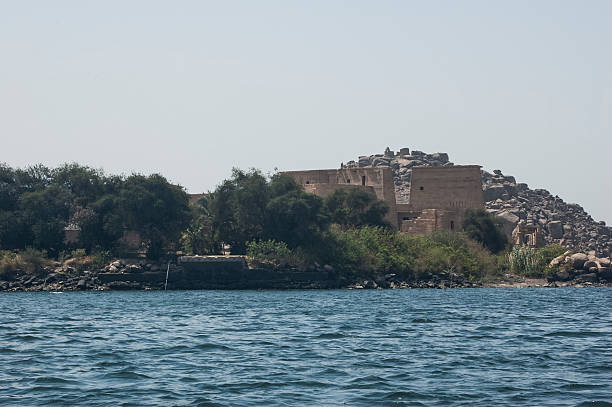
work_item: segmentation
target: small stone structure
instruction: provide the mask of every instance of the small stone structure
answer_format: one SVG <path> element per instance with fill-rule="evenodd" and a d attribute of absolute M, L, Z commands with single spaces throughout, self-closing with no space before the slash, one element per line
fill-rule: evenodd
<path fill-rule="evenodd" d="M 79 241 L 81 229 L 80 226 L 74 223 L 71 223 L 64 227 L 64 244 L 68 245 L 75 244 Z"/>
<path fill-rule="evenodd" d="M 544 246 L 544 241 L 542 237 L 542 233 L 541 229 L 539 225 L 530 225 L 520 222 L 516 227 L 512 233 L 512 240 L 514 245 L 527 245 L 528 247 L 537 248 Z"/>

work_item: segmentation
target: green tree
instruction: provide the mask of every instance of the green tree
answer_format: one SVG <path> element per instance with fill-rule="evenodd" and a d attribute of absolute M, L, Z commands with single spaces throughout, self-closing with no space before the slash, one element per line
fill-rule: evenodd
<path fill-rule="evenodd" d="M 214 233 L 213 220 L 210 214 L 209 205 L 212 198 L 210 193 L 200 198 L 196 203 L 191 206 L 192 216 L 192 221 L 182 235 L 180 240 L 183 251 L 189 254 L 212 254 L 220 251 L 220 244 L 215 239 Z"/>
<path fill-rule="evenodd" d="M 389 208 L 387 203 L 377 199 L 375 195 L 361 189 L 355 188 L 347 189 L 337 189 L 325 198 L 325 206 L 331 217 L 331 221 L 345 228 L 350 227 L 376 226 L 391 227 L 385 216 L 387 215 Z"/>
<path fill-rule="evenodd" d="M 94 202 L 106 192 L 105 178 L 102 171 L 93 169 L 89 167 L 80 165 L 75 163 L 70 163 L 62 166 L 51 171 L 52 184 L 62 187 L 70 191 L 74 197 L 73 205 L 85 206 L 90 202 Z"/>
<path fill-rule="evenodd" d="M 498 253 L 504 249 L 508 243 L 508 240 L 502 229 L 501 225 L 492 214 L 483 209 L 469 209 L 465 211 L 462 227 L 468 237 L 479 242 L 493 253 Z"/>
<path fill-rule="evenodd" d="M 270 197 L 268 181 L 260 171 L 254 169 L 248 172 L 234 168 L 230 179 L 224 181 L 212 194 L 209 205 L 215 231 L 215 239 L 228 244 L 232 246 L 232 251 L 239 253 L 244 253 L 246 249 L 246 243 L 253 240 L 258 240 L 262 237 L 266 206 Z"/>
<path fill-rule="evenodd" d="M 68 222 L 72 199 L 70 192 L 64 188 L 52 185 L 42 190 L 22 194 L 20 198 L 20 207 L 23 212 L 24 219 L 30 227 L 32 232 L 32 247 L 39 249 L 44 249 L 49 251 L 49 253 L 56 254 L 63 248 L 64 232 L 64 228 Z"/>
<path fill-rule="evenodd" d="M 265 177 L 260 171 L 254 170 L 246 172 L 234 168 L 231 178 L 223 182 L 210 196 L 208 203 L 215 233 L 215 241 L 231 244 L 233 253 L 245 253 L 247 242 L 271 239 L 285 242 L 290 247 L 312 244 L 321 231 L 327 227 L 328 221 L 321 198 L 304 192 L 301 186 L 294 181 L 292 177 L 282 174 L 276 174 L 269 178 Z"/>
<path fill-rule="evenodd" d="M 329 223 L 329 219 L 324 210 L 323 200 L 318 196 L 304 192 L 300 189 L 287 192 L 270 200 L 266 207 L 265 228 L 265 238 L 285 242 L 291 249 L 299 246 L 312 247 L 317 244 L 322 232 L 326 229 Z"/>
<path fill-rule="evenodd" d="M 182 187 L 170 184 L 164 177 L 158 174 L 147 176 L 135 174 L 127 178 L 121 188 L 115 202 L 124 226 L 138 231 L 149 247 L 148 254 L 151 258 L 159 257 L 164 246 L 170 246 L 178 243 L 181 233 L 189 224 L 190 214 L 187 195 Z"/>
<path fill-rule="evenodd" d="M 31 228 L 24 219 L 23 214 L 19 207 L 19 203 L 20 197 L 23 191 L 18 181 L 16 171 L 5 164 L 0 164 L 0 248 L 9 249 L 24 248 L 32 243 L 33 238 Z"/>

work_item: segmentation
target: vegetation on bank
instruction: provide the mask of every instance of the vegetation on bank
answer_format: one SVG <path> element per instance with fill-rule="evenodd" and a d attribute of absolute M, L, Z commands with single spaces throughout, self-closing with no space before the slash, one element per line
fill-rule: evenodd
<path fill-rule="evenodd" d="M 530 277 L 545 277 L 557 270 L 550 267 L 550 261 L 566 252 L 568 248 L 558 245 L 551 245 L 543 248 L 536 249 L 525 246 L 514 246 L 507 255 L 509 267 L 512 272 Z"/>
<path fill-rule="evenodd" d="M 88 253 L 99 251 L 109 251 L 120 255 L 121 247 L 119 241 L 125 230 L 133 230 L 139 233 L 144 243 L 143 249 L 153 258 L 160 256 L 165 248 L 176 248 L 176 242 L 191 219 L 187 195 L 180 186 L 170 184 L 165 178 L 158 174 L 147 176 L 136 174 L 128 176 L 108 176 L 101 171 L 75 164 L 67 164 L 61 167 L 53 169 L 40 165 L 29 167 L 25 169 L 13 169 L 5 165 L 0 165 L 0 248 L 7 250 L 23 250 L 30 248 L 47 251 L 50 256 L 56 258 L 63 252 L 83 247 Z M 68 224 L 80 228 L 79 241 L 75 244 L 65 243 L 65 228 Z"/>
<path fill-rule="evenodd" d="M 121 239 L 126 230 L 136 231 L 142 238 L 141 252 L 151 259 L 158 259 L 166 253 L 221 254 L 224 245 L 230 245 L 233 254 L 247 254 L 250 265 L 264 268 L 310 270 L 316 265 L 354 277 L 372 278 L 392 274 L 406 281 L 427 279 L 434 275 L 456 276 L 473 281 L 492 279 L 507 272 L 529 276 L 544 276 L 550 273 L 547 263 L 566 249 L 559 247 L 539 249 L 515 248 L 511 250 L 497 220 L 485 210 L 469 210 L 459 232 L 438 232 L 428 236 L 406 236 L 392 229 L 386 220 L 387 204 L 361 189 L 338 190 L 324 198 L 308 193 L 289 176 L 278 174 L 267 176 L 256 170 L 244 171 L 235 169 L 230 177 L 191 206 L 184 188 L 171 184 L 160 174 L 123 176 L 107 175 L 101 171 L 75 164 L 67 164 L 54 170 L 40 165 L 19 170 L 0 164 L 0 278 L 7 277 L 16 270 L 37 274 L 54 261 L 81 270 L 101 267 L 112 258 L 126 255 Z M 80 230 L 77 243 L 65 242 L 65 228 L 68 224 Z"/>

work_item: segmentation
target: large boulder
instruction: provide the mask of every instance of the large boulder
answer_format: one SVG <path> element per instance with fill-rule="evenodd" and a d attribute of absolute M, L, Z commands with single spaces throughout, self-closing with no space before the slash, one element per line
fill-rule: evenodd
<path fill-rule="evenodd" d="M 484 190 L 484 200 L 487 202 L 491 201 L 495 201 L 497 199 L 501 198 L 506 191 L 503 185 L 494 185 Z"/>
<path fill-rule="evenodd" d="M 599 268 L 597 274 L 599 279 L 605 281 L 612 282 L 612 268 L 608 267 L 604 268 Z"/>
<path fill-rule="evenodd" d="M 554 274 L 554 280 L 559 281 L 566 281 L 570 280 L 571 277 L 568 271 L 566 270 L 561 270 Z"/>
<path fill-rule="evenodd" d="M 370 158 L 369 156 L 360 156 L 358 162 L 359 167 L 365 167 L 370 166 L 371 163 Z"/>
<path fill-rule="evenodd" d="M 372 161 L 372 165 L 375 167 L 385 166 L 389 166 L 390 162 L 390 159 L 386 157 L 377 157 Z"/>
<path fill-rule="evenodd" d="M 592 268 L 598 269 L 598 264 L 596 261 L 592 260 L 587 260 L 583 265 L 583 269 L 585 270 L 589 270 Z"/>
<path fill-rule="evenodd" d="M 563 236 L 563 226 L 562 222 L 558 221 L 552 221 L 548 223 L 548 230 L 552 238 L 557 239 L 561 239 Z"/>
<path fill-rule="evenodd" d="M 573 268 L 577 270 L 579 270 L 583 268 L 584 264 L 588 261 L 588 257 L 586 254 L 582 253 L 577 253 L 570 256 L 570 260 Z"/>
<path fill-rule="evenodd" d="M 445 163 L 449 161 L 449 157 L 447 153 L 434 153 L 432 154 L 431 155 L 432 159 L 441 161 L 441 162 Z"/>
<path fill-rule="evenodd" d="M 514 227 L 521 220 L 518 216 L 513 213 L 507 211 L 503 211 L 495 215 L 502 219 L 506 222 L 510 224 Z"/>
<path fill-rule="evenodd" d="M 564 255 L 560 255 L 552 260 L 551 261 L 549 265 L 552 267 L 554 267 L 559 266 L 559 265 L 564 263 L 565 256 Z"/>
<path fill-rule="evenodd" d="M 609 267 L 611 267 L 612 263 L 612 261 L 608 258 L 598 258 L 597 261 L 600 267 L 604 268 Z"/>
<path fill-rule="evenodd" d="M 513 231 L 520 220 L 518 216 L 513 213 L 506 211 L 499 212 L 491 212 L 501 220 L 502 229 L 507 236 L 511 237 Z"/>

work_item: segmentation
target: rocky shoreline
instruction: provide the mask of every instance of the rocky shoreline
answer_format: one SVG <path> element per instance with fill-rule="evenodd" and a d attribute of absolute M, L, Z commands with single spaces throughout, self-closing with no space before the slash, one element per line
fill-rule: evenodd
<path fill-rule="evenodd" d="M 241 274 L 235 270 L 218 271 L 212 274 L 192 274 L 181 265 L 164 263 L 150 263 L 139 260 L 115 260 L 103 268 L 90 271 L 78 271 L 72 267 L 66 266 L 43 270 L 38 273 L 17 273 L 8 281 L 0 279 L 0 291 L 9 292 L 50 291 L 103 291 L 126 290 L 164 290 L 166 284 L 165 277 L 168 270 L 168 289 L 222 289 L 226 290 L 247 289 L 441 289 L 462 288 L 581 287 L 612 286 L 612 275 L 592 273 L 584 273 L 584 265 L 591 266 L 587 257 L 573 255 L 553 260 L 565 266 L 547 279 L 528 278 L 507 273 L 494 281 L 469 281 L 454 273 L 444 273 L 433 275 L 425 275 L 420 281 L 405 281 L 393 274 L 389 274 L 372 279 L 345 276 L 323 268 L 308 272 L 301 272 L 294 269 L 278 270 L 245 269 Z M 568 268 L 580 265 L 581 270 Z"/>

